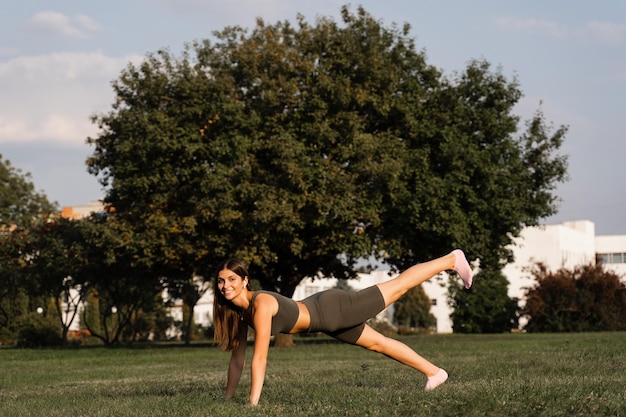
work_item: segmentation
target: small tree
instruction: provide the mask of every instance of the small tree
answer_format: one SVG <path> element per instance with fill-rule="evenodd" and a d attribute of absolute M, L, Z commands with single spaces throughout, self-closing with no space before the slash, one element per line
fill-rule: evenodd
<path fill-rule="evenodd" d="M 36 218 L 45 218 L 51 213 L 56 212 L 56 206 L 48 201 L 44 194 L 36 191 L 32 182 L 30 173 L 24 173 L 19 169 L 12 166 L 9 160 L 2 160 L 2 156 L 0 153 L 0 232 L 7 228 L 17 226 L 25 227 L 30 225 Z"/>
<path fill-rule="evenodd" d="M 102 334 L 103 332 L 99 318 L 100 317 L 99 313 L 100 309 L 99 304 L 99 299 L 98 295 L 96 291 L 89 291 L 83 301 L 83 308 L 81 313 L 80 326 L 82 330 L 87 330 L 91 333 L 93 331 L 98 334 Z M 89 323 L 90 330 L 88 329 L 85 323 Z"/>
<path fill-rule="evenodd" d="M 189 346 L 194 330 L 194 314 L 195 308 L 198 302 L 207 292 L 210 288 L 210 282 L 199 276 L 187 279 L 179 278 L 173 280 L 171 275 L 166 282 L 169 297 L 173 299 L 179 299 L 183 301 L 183 337 L 185 344 Z"/>
<path fill-rule="evenodd" d="M 30 291 L 33 295 L 42 295 L 54 301 L 54 311 L 62 329 L 62 338 L 64 342 L 68 343 L 68 332 L 74 321 L 78 316 L 79 310 L 83 300 L 84 292 L 80 284 L 75 278 L 84 267 L 84 244 L 80 230 L 80 220 L 71 220 L 58 217 L 35 223 L 30 229 L 32 236 L 28 247 L 29 265 L 28 271 L 31 276 Z"/>
<path fill-rule="evenodd" d="M 508 297 L 508 279 L 499 271 L 495 272 L 481 271 L 475 278 L 473 286 L 470 290 L 463 289 L 458 283 L 456 279 L 451 278 L 449 282 L 449 304 L 453 309 L 451 316 L 453 323 L 453 331 L 457 333 L 496 333 L 507 332 L 518 327 L 518 316 L 519 308 L 517 299 Z"/>
<path fill-rule="evenodd" d="M 12 166 L 9 160 L 4 160 L 0 153 L 0 339 L 6 340 L 14 338 L 16 330 L 16 318 L 28 312 L 23 309 L 29 298 L 25 289 L 29 276 L 24 272 L 29 259 L 26 248 L 31 240 L 31 235 L 28 229 L 36 220 L 47 218 L 52 213 L 56 211 L 55 205 L 49 202 L 44 194 L 36 191 L 31 179 L 31 175 Z"/>
<path fill-rule="evenodd" d="M 86 267 L 79 272 L 79 280 L 85 290 L 85 294 L 98 297 L 98 324 L 88 321 L 89 317 L 85 314 L 81 317 L 84 325 L 92 334 L 106 345 L 114 345 L 135 339 L 133 334 L 130 339 L 123 337 L 129 334 L 127 328 L 133 329 L 133 322 L 140 311 L 153 311 L 157 296 L 162 292 L 162 285 L 158 275 L 158 270 L 152 263 L 155 259 L 145 254 L 142 239 L 133 233 L 123 222 L 118 222 L 116 217 L 96 214 L 91 216 L 81 223 L 86 244 Z"/>
<path fill-rule="evenodd" d="M 579 266 L 571 270 L 562 268 L 553 273 L 543 263 L 537 263 L 531 270 L 532 275 L 536 281 L 535 285 L 527 290 L 524 314 L 529 318 L 525 329 L 530 332 L 568 332 L 591 331 L 611 331 L 626 330 L 626 285 L 621 282 L 621 277 L 611 271 L 605 271 L 601 264 Z"/>
<path fill-rule="evenodd" d="M 394 303 L 394 321 L 397 325 L 420 329 L 430 329 L 436 325 L 436 319 L 430 311 L 431 307 L 431 302 L 421 286 L 419 286 L 409 290 L 407 293 Z"/>

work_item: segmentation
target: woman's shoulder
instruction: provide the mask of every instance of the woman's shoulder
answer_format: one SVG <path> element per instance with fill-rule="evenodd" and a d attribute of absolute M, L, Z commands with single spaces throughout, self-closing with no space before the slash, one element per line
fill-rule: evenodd
<path fill-rule="evenodd" d="M 273 299 L 278 300 L 279 294 L 275 292 L 266 290 L 258 290 L 253 293 L 251 300 L 251 304 L 254 304 L 258 298 L 259 294 L 264 296 L 260 298 L 261 302 L 263 300 L 269 300 Z"/>
<path fill-rule="evenodd" d="M 278 299 L 276 296 L 280 294 L 270 291 L 266 291 L 263 290 L 259 291 L 255 291 L 251 298 L 250 303 L 249 310 L 251 314 L 260 310 L 268 311 L 272 313 L 272 316 L 276 314 L 279 308 L 280 304 Z"/>

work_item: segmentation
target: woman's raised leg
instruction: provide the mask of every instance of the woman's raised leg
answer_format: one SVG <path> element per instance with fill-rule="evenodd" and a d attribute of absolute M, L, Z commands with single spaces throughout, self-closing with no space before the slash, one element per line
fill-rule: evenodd
<path fill-rule="evenodd" d="M 447 255 L 422 263 L 412 266 L 393 279 L 377 285 L 382 294 L 387 307 L 396 301 L 410 289 L 419 285 L 425 281 L 442 272 L 448 270 L 455 270 L 461 277 L 467 289 L 472 285 L 472 270 L 464 254 L 461 250 L 457 249 Z"/>

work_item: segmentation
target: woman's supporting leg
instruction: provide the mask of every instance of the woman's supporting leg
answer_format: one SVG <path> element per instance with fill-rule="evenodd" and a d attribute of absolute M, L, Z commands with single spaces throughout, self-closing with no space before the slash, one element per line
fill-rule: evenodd
<path fill-rule="evenodd" d="M 424 374 L 428 379 L 425 389 L 430 391 L 447 380 L 447 375 L 446 371 L 436 366 L 421 356 L 407 345 L 397 340 L 385 336 L 366 325 L 361 335 L 355 344 L 369 350 L 381 353 L 401 363 L 417 370 Z"/>
<path fill-rule="evenodd" d="M 393 279 L 377 285 L 382 294 L 387 307 L 396 301 L 410 289 L 419 285 L 425 281 L 442 272 L 448 270 L 455 270 L 461 277 L 465 284 L 466 289 L 470 287 L 472 282 L 472 270 L 462 251 L 458 249 L 446 255 L 423 263 L 412 266 Z"/>

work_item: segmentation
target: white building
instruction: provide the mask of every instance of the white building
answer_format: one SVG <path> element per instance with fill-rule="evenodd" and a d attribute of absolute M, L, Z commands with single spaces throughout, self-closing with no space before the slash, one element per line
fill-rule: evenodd
<path fill-rule="evenodd" d="M 572 269 L 577 266 L 593 263 L 596 257 L 595 242 L 595 225 L 589 221 L 574 221 L 556 225 L 547 225 L 523 229 L 519 238 L 515 240 L 514 254 L 515 262 L 506 266 L 503 271 L 510 283 L 508 296 L 523 299 L 525 293 L 524 288 L 531 286 L 535 283 L 530 277 L 530 273 L 525 269 L 538 262 L 545 264 L 549 270 L 557 270 L 561 268 Z"/>
<path fill-rule="evenodd" d="M 93 213 L 97 213 L 104 212 L 104 204 L 100 201 L 91 201 L 87 205 L 75 206 L 67 206 L 63 207 L 61 213 L 61 217 L 75 220 L 84 218 L 89 216 Z"/>
<path fill-rule="evenodd" d="M 605 268 L 613 271 L 617 274 L 621 276 L 623 280 L 626 276 L 626 235 L 609 235 L 605 236 L 599 236 L 595 238 L 596 248 L 596 254 Z"/>

